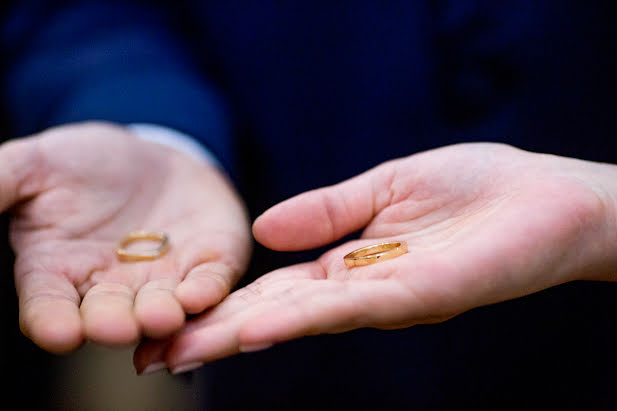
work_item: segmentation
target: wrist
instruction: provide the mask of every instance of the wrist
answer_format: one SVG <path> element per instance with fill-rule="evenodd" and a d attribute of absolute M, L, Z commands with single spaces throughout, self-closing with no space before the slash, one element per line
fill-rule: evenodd
<path fill-rule="evenodd" d="M 220 164 L 213 154 L 206 148 L 202 146 L 191 137 L 174 129 L 154 124 L 144 123 L 133 123 L 126 127 L 137 137 L 142 140 L 172 148 L 185 154 L 195 160 L 200 162 L 217 166 L 220 168 Z"/>
<path fill-rule="evenodd" d="M 591 250 L 595 251 L 594 255 L 590 262 L 590 270 L 583 270 L 589 274 L 584 279 L 606 281 L 617 281 L 617 165 L 602 163 L 585 162 L 585 180 L 590 188 L 598 196 L 600 205 L 598 208 L 600 215 L 597 221 L 598 227 L 592 227 L 592 235 L 589 240 L 592 245 Z"/>

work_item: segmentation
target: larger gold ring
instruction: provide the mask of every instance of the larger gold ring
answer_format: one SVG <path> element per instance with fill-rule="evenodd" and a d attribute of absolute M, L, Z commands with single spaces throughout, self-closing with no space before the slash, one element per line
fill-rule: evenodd
<path fill-rule="evenodd" d="M 404 254 L 408 252 L 408 248 L 406 242 L 402 241 L 397 242 L 390 242 L 377 244 L 364 247 L 356 250 L 344 256 L 344 261 L 347 267 L 362 266 L 373 264 L 382 261 L 394 258 Z"/>
<path fill-rule="evenodd" d="M 148 261 L 157 259 L 163 256 L 167 251 L 169 247 L 169 238 L 167 234 L 162 232 L 149 232 L 141 230 L 129 232 L 119 243 L 116 248 L 116 254 L 121 261 Z M 137 241 L 145 241 L 155 241 L 159 242 L 159 246 L 155 250 L 135 251 L 129 251 L 125 248 L 130 244 Z"/>

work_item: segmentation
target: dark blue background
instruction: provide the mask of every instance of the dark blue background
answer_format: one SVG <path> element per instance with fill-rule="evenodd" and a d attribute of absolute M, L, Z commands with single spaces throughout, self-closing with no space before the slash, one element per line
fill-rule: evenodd
<path fill-rule="evenodd" d="M 5 136 L 22 136 L 52 125 L 91 119 L 165 124 L 195 136 L 217 154 L 247 200 L 252 217 L 293 194 L 343 180 L 384 161 L 442 145 L 468 141 L 498 141 L 533 150 L 617 164 L 615 8 L 612 2 L 550 1 L 285 2 L 275 1 L 245 2 L 49 2 L 44 5 L 25 1 L 5 7 L 1 38 L 4 58 L 2 88 Z M 613 284 L 573 283 L 503 304 L 473 310 L 443 324 L 386 332 L 361 330 L 343 335 L 314 337 L 282 345 L 262 353 L 223 360 L 207 368 L 215 383 L 210 394 L 217 409 L 299 409 L 342 408 L 354 404 L 361 409 L 463 409 L 519 409 L 541 404 L 555 408 L 608 409 L 617 406 L 617 324 L 617 290 Z M 280 254 L 258 247 L 246 282 L 273 268 L 312 257 L 320 252 Z"/>

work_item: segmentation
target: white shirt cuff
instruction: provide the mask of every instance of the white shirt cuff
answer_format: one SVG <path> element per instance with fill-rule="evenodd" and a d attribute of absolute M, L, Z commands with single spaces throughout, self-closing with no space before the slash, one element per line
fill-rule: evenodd
<path fill-rule="evenodd" d="M 220 163 L 212 153 L 207 148 L 196 142 L 196 140 L 188 135 L 171 128 L 166 127 L 154 124 L 144 123 L 132 123 L 126 127 L 137 137 L 142 140 L 159 144 L 175 149 L 202 163 L 214 165 L 220 168 Z"/>

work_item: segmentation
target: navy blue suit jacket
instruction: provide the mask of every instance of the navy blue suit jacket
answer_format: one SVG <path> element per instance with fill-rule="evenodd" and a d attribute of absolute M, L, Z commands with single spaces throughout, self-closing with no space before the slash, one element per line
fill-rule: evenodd
<path fill-rule="evenodd" d="M 19 2 L 5 10 L 1 37 L 3 50 L 2 99 L 8 136 L 22 136 L 52 125 L 98 118 L 122 123 L 149 122 L 177 128 L 200 140 L 217 155 L 236 182 L 254 216 L 279 201 L 306 190 L 341 181 L 389 159 L 448 144 L 469 141 L 498 141 L 531 150 L 617 163 L 616 72 L 614 5 L 555 1 L 469 2 L 427 0 L 414 2 L 273 2 L 128 2 Z M 313 409 L 325 404 L 333 408 L 354 405 L 364 409 L 473 407 L 477 408 L 516 409 L 541 401 L 552 406 L 580 406 L 588 410 L 615 403 L 617 353 L 617 291 L 612 284 L 569 284 L 518 300 L 471 311 L 445 323 L 389 332 L 362 330 L 338 336 L 319 336 L 285 344 L 266 352 L 219 361 L 206 370 L 213 374 L 210 396 L 217 409 Z M 283 255 L 258 248 L 246 282 L 271 269 L 317 255 L 321 250 Z"/>

